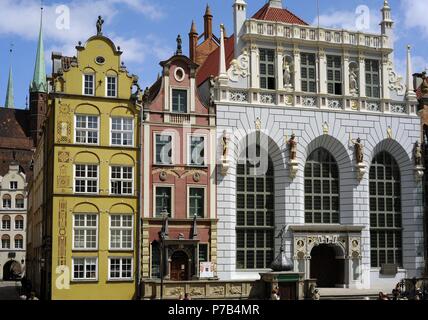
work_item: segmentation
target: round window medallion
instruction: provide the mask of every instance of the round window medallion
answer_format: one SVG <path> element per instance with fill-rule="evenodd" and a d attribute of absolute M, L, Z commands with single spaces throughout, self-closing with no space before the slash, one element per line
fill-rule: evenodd
<path fill-rule="evenodd" d="M 194 182 L 199 182 L 200 180 L 200 173 L 196 172 L 195 174 L 194 172 L 193 178 Z"/>
<path fill-rule="evenodd" d="M 161 171 L 163 172 L 160 172 L 159 177 L 161 181 L 165 181 L 167 178 L 167 173 L 165 171 Z"/>
<path fill-rule="evenodd" d="M 104 64 L 105 62 L 105 58 L 101 56 L 97 56 L 95 60 L 97 64 Z"/>
<path fill-rule="evenodd" d="M 183 81 L 185 77 L 185 71 L 181 68 L 179 67 L 175 69 L 174 75 L 175 79 L 179 82 Z"/>

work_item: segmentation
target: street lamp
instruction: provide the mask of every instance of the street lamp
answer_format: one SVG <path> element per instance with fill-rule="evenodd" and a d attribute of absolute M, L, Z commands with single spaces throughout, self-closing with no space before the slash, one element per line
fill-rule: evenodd
<path fill-rule="evenodd" d="M 168 217 L 169 215 L 167 206 L 166 201 L 167 196 L 166 193 L 163 193 L 163 208 L 161 212 L 161 215 L 163 219 L 163 225 L 160 234 L 161 245 L 160 260 L 160 268 L 161 284 L 160 295 L 161 301 L 163 298 L 164 275 L 164 247 L 165 249 L 164 241 L 168 236 Z"/>

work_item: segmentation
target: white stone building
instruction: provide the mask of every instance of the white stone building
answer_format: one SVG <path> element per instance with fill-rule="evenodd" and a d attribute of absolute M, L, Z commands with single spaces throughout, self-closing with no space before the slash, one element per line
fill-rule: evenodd
<path fill-rule="evenodd" d="M 0 200 L 1 198 L 0 208 L 0 280 L 9 280 L 13 279 L 13 275 L 22 273 L 25 269 L 26 249 L 26 224 L 27 202 L 26 178 L 24 173 L 21 171 L 18 163 L 15 162 L 10 164 L 8 173 L 0 177 Z"/>
<path fill-rule="evenodd" d="M 412 74 L 409 47 L 406 83 L 395 73 L 393 57 L 393 22 L 388 1 L 383 2 L 381 32 L 376 34 L 321 28 L 310 26 L 284 8 L 280 0 L 271 0 L 250 19 L 245 0 L 235 0 L 233 5 L 234 35 L 227 39 L 221 26 L 220 52 L 214 52 L 204 64 L 210 64 L 215 56 L 220 68 L 213 81 L 217 116 L 220 168 L 218 175 L 218 275 L 222 280 L 259 279 L 259 273 L 268 270 L 271 262 L 279 252 L 281 240 L 277 236 L 281 229 L 287 226 L 284 250 L 294 264 L 294 271 L 304 272 L 306 279 L 317 278 L 319 287 L 378 288 L 391 288 L 404 277 L 420 276 L 424 267 L 423 232 L 423 205 L 421 175 L 424 169 L 417 166 L 413 155 L 415 143 L 421 139 L 420 119 L 417 114 L 416 100 L 410 84 Z M 256 164 L 238 159 L 245 155 L 247 137 L 254 137 L 259 147 L 255 157 L 251 157 L 251 144 L 248 158 Z M 289 140 L 294 133 L 298 150 L 290 150 Z M 200 87 L 207 94 L 210 82 L 207 77 Z M 363 145 L 361 155 L 357 151 L 357 137 Z M 227 146 L 222 149 L 223 137 Z"/>

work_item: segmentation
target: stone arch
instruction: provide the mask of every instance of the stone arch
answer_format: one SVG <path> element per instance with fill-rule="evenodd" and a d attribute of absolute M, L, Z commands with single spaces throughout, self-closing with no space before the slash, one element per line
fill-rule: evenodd
<path fill-rule="evenodd" d="M 116 153 L 111 157 L 109 161 L 110 165 L 121 165 L 125 166 L 126 165 L 131 166 L 135 166 L 135 162 L 133 158 L 127 154 L 125 153 Z"/>
<path fill-rule="evenodd" d="M 100 212 L 100 210 L 95 204 L 87 202 L 83 202 L 78 204 L 73 208 L 73 213 L 92 213 L 99 214 Z"/>
<path fill-rule="evenodd" d="M 132 206 L 122 203 L 124 204 L 116 204 L 112 206 L 109 210 L 109 213 L 112 214 L 134 214 L 134 208 L 132 208 Z"/>
<path fill-rule="evenodd" d="M 98 115 L 102 114 L 101 113 L 99 108 L 93 104 L 83 103 L 84 104 L 80 104 L 75 108 L 74 113 L 77 114 L 97 115 Z"/>
<path fill-rule="evenodd" d="M 412 170 L 412 161 L 408 154 L 404 148 L 400 143 L 395 140 L 391 139 L 384 139 L 377 144 L 373 149 L 369 159 L 368 158 L 368 163 L 372 163 L 373 159 L 382 151 L 388 152 L 397 162 L 400 169 L 400 174 L 407 171 Z"/>
<path fill-rule="evenodd" d="M 329 135 L 322 135 L 310 142 L 305 148 L 301 148 L 302 150 L 301 156 L 303 157 L 302 166 L 303 178 L 304 176 L 304 169 L 308 158 L 317 149 L 322 148 L 329 152 L 335 160 L 337 164 L 339 172 L 339 192 L 341 196 L 339 201 L 340 219 L 340 224 L 351 224 L 353 221 L 353 203 L 352 203 L 354 188 L 358 182 L 354 170 L 353 162 L 345 146 L 337 139 Z M 349 201 L 342 201 L 345 199 L 352 199 Z"/>
<path fill-rule="evenodd" d="M 74 158 L 74 162 L 75 164 L 78 163 L 78 164 L 82 163 L 99 164 L 100 162 L 100 160 L 97 154 L 90 152 L 84 151 L 76 154 Z"/>
<path fill-rule="evenodd" d="M 130 108 L 125 106 L 118 106 L 116 107 L 115 107 L 111 110 L 110 115 L 112 117 L 118 116 L 123 117 L 125 116 L 130 117 L 130 118 L 135 116 L 135 115 L 134 111 Z"/>

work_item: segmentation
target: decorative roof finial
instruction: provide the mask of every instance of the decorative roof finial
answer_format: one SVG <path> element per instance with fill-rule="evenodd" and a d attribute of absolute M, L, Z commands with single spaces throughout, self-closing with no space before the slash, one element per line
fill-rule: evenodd
<path fill-rule="evenodd" d="M 99 16 L 96 24 L 97 30 L 97 36 L 102 36 L 102 29 L 104 22 L 104 21 L 101 16 Z"/>
<path fill-rule="evenodd" d="M 177 44 L 177 48 L 176 55 L 182 55 L 182 42 L 181 35 L 178 35 L 177 40 L 176 38 Z"/>

